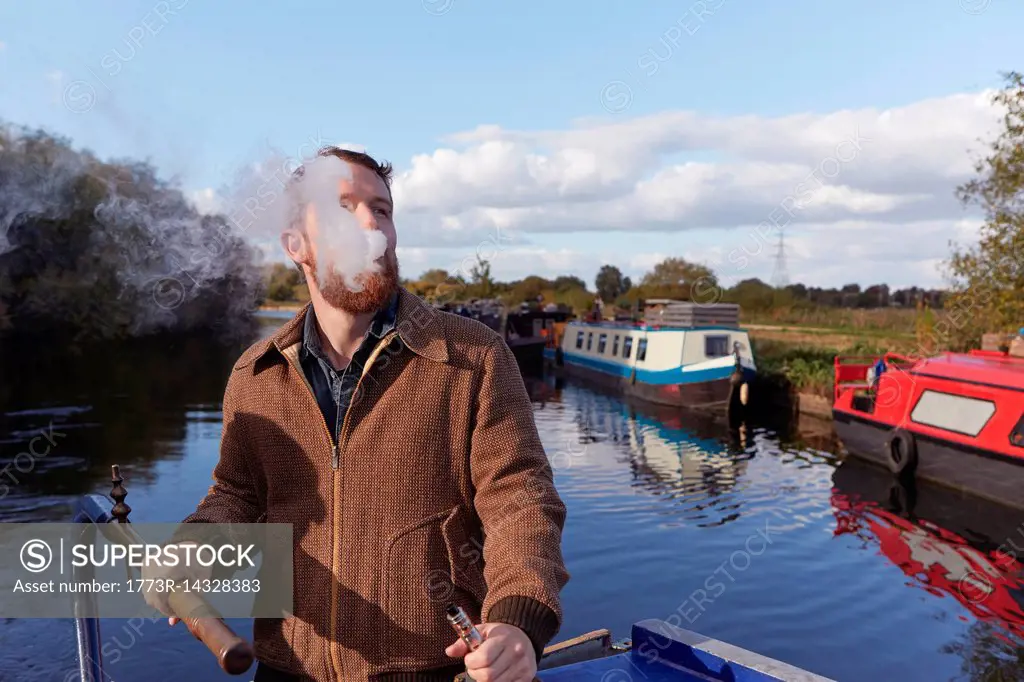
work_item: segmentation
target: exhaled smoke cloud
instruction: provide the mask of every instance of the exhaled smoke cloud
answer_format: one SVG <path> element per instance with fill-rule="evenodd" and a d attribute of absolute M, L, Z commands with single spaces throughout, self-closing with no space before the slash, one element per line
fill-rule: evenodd
<path fill-rule="evenodd" d="M 386 253 L 387 241 L 383 233 L 362 228 L 358 219 L 342 199 L 343 185 L 353 181 L 349 164 L 334 156 L 315 156 L 301 160 L 273 150 L 261 159 L 240 169 L 220 193 L 223 198 L 222 210 L 228 218 L 249 241 L 263 249 L 268 256 L 282 253 L 281 236 L 286 230 L 300 228 L 316 250 L 317 281 L 321 283 L 333 272 L 343 279 L 346 287 L 355 292 L 362 291 L 361 278 L 381 271 L 382 267 L 377 261 Z"/>
<path fill-rule="evenodd" d="M 148 165 L 130 162 L 102 162 L 88 153 L 72 150 L 64 141 L 8 127 L 0 130 L 0 273 L 30 293 L 18 299 L 16 312 L 27 317 L 76 318 L 87 305 L 101 300 L 107 312 L 92 328 L 99 335 L 111 335 L 123 330 L 134 336 L 164 329 L 185 329 L 201 326 L 214 314 L 228 325 L 247 316 L 254 304 L 261 276 L 254 264 L 254 253 L 221 217 L 200 215 L 175 186 L 160 180 Z"/>

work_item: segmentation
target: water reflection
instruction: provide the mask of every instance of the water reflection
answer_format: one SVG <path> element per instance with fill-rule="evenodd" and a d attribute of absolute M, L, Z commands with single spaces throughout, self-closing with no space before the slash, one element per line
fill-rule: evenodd
<path fill-rule="evenodd" d="M 722 527 L 745 516 L 759 516 L 790 521 L 782 530 L 824 528 L 834 537 L 857 537 L 861 545 L 854 550 L 880 554 L 904 573 L 908 586 L 938 598 L 953 600 L 966 612 L 955 617 L 970 627 L 939 647 L 939 652 L 960 657 L 962 680 L 1024 680 L 1024 513 L 935 486 L 896 486 L 888 473 L 855 460 L 841 461 L 839 445 L 830 429 L 813 419 L 798 424 L 748 425 L 732 430 L 722 419 L 623 399 L 615 395 L 572 389 L 564 397 L 565 384 L 552 382 L 530 388 L 547 406 L 564 400 L 580 443 L 605 443 L 617 451 L 616 462 L 629 469 L 633 488 L 656 498 L 664 505 L 659 512 L 684 525 L 704 529 Z M 820 554 L 816 561 L 835 564 L 844 586 L 856 590 L 857 575 L 841 575 L 842 553 Z M 865 621 L 839 627 L 872 628 Z"/>
<path fill-rule="evenodd" d="M 241 349 L 194 338 L 160 343 L 147 342 L 101 346 L 73 355 L 53 349 L 48 354 L 4 349 L 0 365 L 0 469 L 6 468 L 0 498 L 0 521 L 64 521 L 69 517 L 68 506 L 80 495 L 105 488 L 111 464 L 121 464 L 136 486 L 155 484 L 157 465 L 185 458 L 192 443 L 213 433 L 219 435 L 221 402 L 227 374 Z"/>
<path fill-rule="evenodd" d="M 744 515 L 773 515 L 777 519 L 798 520 L 800 509 L 828 510 L 828 501 L 819 494 L 830 489 L 829 477 L 839 446 L 833 434 L 819 427 L 802 434 L 793 430 L 794 424 L 746 425 L 732 428 L 723 414 L 695 413 L 574 387 L 568 400 L 572 420 L 580 445 L 602 443 L 615 448 L 615 462 L 630 471 L 632 488 L 654 496 L 671 507 L 665 511 L 676 522 L 701 527 L 722 526 Z M 545 404 L 562 402 L 563 381 L 550 379 L 530 382 L 531 395 L 542 396 Z M 759 455 L 771 459 L 752 466 L 752 460 Z M 558 469 L 557 455 L 552 463 Z"/>
<path fill-rule="evenodd" d="M 910 584 L 938 596 L 953 598 L 980 620 L 994 622 L 1016 637 L 1024 637 L 1024 545 L 1024 513 L 973 498 L 969 498 L 939 487 L 908 487 L 894 482 L 883 472 L 849 461 L 835 471 L 835 488 L 832 499 L 836 518 L 836 535 L 852 534 L 867 544 L 877 545 L 881 552 L 911 579 Z"/>
<path fill-rule="evenodd" d="M 864 548 L 875 548 L 906 575 L 909 585 L 937 597 L 953 599 L 976 619 L 964 635 L 943 647 L 942 652 L 960 655 L 963 660 L 962 673 L 972 680 L 1024 680 L 1024 513 L 935 486 L 905 486 L 895 482 L 884 472 L 852 460 L 835 470 L 832 500 L 836 522 L 835 534 L 858 537 Z"/>

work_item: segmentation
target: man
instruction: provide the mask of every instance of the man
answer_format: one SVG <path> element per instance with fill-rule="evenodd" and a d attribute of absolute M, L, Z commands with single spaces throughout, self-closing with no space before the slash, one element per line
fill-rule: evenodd
<path fill-rule="evenodd" d="M 311 302 L 271 338 L 252 345 L 235 364 L 224 395 L 222 445 L 211 489 L 186 522 L 294 523 L 294 616 L 255 620 L 256 682 L 287 680 L 450 680 L 464 670 L 478 681 L 522 682 L 533 680 L 540 653 L 561 626 L 559 593 L 569 578 L 559 549 L 565 516 L 535 425 L 529 397 L 510 350 L 496 333 L 477 321 L 438 311 L 398 286 L 397 237 L 392 215 L 391 168 L 362 153 L 327 147 L 319 157 L 336 157 L 349 166 L 351 179 L 339 181 L 338 199 L 364 229 L 381 232 L 388 241 L 380 272 L 360 278 L 353 289 L 325 258 L 326 225 L 307 212 L 281 236 L 285 251 L 307 276 Z M 462 606 L 484 634 L 484 645 L 469 653 L 444 617 L 448 602 Z"/>

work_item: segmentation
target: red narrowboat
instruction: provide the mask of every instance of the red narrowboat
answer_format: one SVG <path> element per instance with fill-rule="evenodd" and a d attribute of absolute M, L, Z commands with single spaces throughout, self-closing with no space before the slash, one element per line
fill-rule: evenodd
<path fill-rule="evenodd" d="M 850 455 L 882 464 L 901 480 L 920 479 L 951 487 L 1013 507 L 1024 508 L 1024 359 L 1002 351 L 972 351 L 965 353 L 944 353 L 933 357 L 915 358 L 889 353 L 879 358 L 836 356 L 833 413 L 835 431 Z"/>

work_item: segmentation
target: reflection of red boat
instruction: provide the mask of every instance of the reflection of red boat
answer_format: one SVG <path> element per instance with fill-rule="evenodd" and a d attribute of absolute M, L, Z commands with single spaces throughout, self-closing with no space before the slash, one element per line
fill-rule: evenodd
<path fill-rule="evenodd" d="M 887 509 L 861 494 L 873 486 L 876 491 L 887 482 L 880 475 L 857 468 L 847 461 L 836 472 L 832 500 L 836 523 L 835 535 L 851 534 L 867 542 L 877 542 L 883 555 L 900 568 L 916 585 L 937 596 L 951 596 L 978 619 L 996 624 L 1024 641 L 1024 562 L 1024 545 L 1024 524 L 1017 527 L 1021 535 L 1012 538 L 1008 518 L 995 533 L 1007 533 L 1003 537 L 989 541 L 977 539 L 971 542 L 961 534 L 935 522 L 912 516 L 917 502 L 902 484 L 887 481 L 892 487 L 890 494 L 909 501 L 910 509 L 901 511 L 914 519 L 902 517 L 898 507 Z M 997 516 L 989 509 L 971 509 L 971 519 L 957 523 L 943 518 L 944 523 L 963 526 L 977 536 L 979 523 L 986 524 L 985 516 Z M 932 500 L 931 511 L 941 514 L 942 504 Z M 927 494 L 940 496 L 947 493 L 931 490 Z"/>
<path fill-rule="evenodd" d="M 946 485 L 1016 507 L 1024 507 L 1024 359 L 993 351 L 972 351 L 968 353 L 945 353 L 935 357 L 916 359 L 889 353 L 865 363 L 866 358 L 836 358 L 833 413 L 835 430 L 850 454 L 883 464 L 903 479 L 915 477 Z"/>

